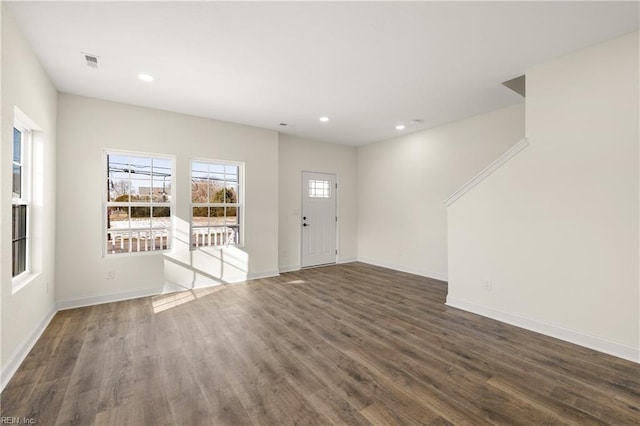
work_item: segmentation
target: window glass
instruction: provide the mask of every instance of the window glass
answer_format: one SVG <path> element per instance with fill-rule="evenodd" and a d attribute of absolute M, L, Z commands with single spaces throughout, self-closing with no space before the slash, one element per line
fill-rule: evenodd
<path fill-rule="evenodd" d="M 322 180 L 309 180 L 309 186 L 308 191 L 309 197 L 316 198 L 328 198 L 331 196 L 330 189 L 331 191 L 330 185 L 330 181 Z"/>
<path fill-rule="evenodd" d="M 15 277 L 27 271 L 28 265 L 28 228 L 29 224 L 28 219 L 28 195 L 25 191 L 26 170 L 27 164 L 25 154 L 25 144 L 26 140 L 24 131 L 14 127 L 13 132 L 12 176 L 12 277 Z"/>
<path fill-rule="evenodd" d="M 106 254 L 145 252 L 171 249 L 170 229 L 171 230 L 173 160 L 169 158 L 156 156 L 129 155 L 109 152 L 106 157 L 108 174 L 107 180 L 106 227 Z"/>
<path fill-rule="evenodd" d="M 26 271 L 27 255 L 27 205 L 13 205 L 12 210 L 12 220 L 13 224 L 12 235 L 12 273 L 14 277 Z"/>
<path fill-rule="evenodd" d="M 23 160 L 23 132 L 14 127 L 13 130 L 13 146 L 12 189 L 12 198 L 22 198 L 23 172 L 22 174 Z"/>
<path fill-rule="evenodd" d="M 191 198 L 192 202 L 191 237 L 191 247 L 212 246 L 218 246 L 234 244 L 240 244 L 240 230 L 242 226 L 240 213 L 241 209 L 241 199 L 242 183 L 240 179 L 242 165 L 217 162 L 192 161 L 191 174 Z"/>

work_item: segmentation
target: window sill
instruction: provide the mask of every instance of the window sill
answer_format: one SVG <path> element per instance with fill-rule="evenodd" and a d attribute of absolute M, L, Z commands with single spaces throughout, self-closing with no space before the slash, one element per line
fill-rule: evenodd
<path fill-rule="evenodd" d="M 142 256 L 155 255 L 164 255 L 168 253 L 172 253 L 174 249 L 170 249 L 160 250 L 153 250 L 134 252 L 110 253 L 104 253 L 103 258 L 111 258 L 132 257 Z"/>
<path fill-rule="evenodd" d="M 197 250 L 206 251 L 212 251 L 214 250 L 221 251 L 229 249 L 238 249 L 243 250 L 244 248 L 244 244 L 229 244 L 227 245 L 208 245 L 202 246 L 202 245 L 195 247 L 197 246 L 191 246 L 189 250 L 193 252 L 194 251 L 199 251 Z"/>
<path fill-rule="evenodd" d="M 33 273 L 29 271 L 26 271 L 17 276 L 12 278 L 12 295 L 17 293 L 37 278 L 41 273 Z"/>

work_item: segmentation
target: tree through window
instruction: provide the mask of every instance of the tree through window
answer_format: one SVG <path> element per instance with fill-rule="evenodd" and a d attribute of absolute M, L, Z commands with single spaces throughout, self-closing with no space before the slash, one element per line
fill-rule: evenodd
<path fill-rule="evenodd" d="M 173 169 L 173 159 L 159 156 L 147 156 L 117 152 L 108 152 L 106 156 L 107 181 L 106 224 L 106 254 L 113 254 L 166 250 L 171 248 L 172 185 Z"/>
<path fill-rule="evenodd" d="M 191 169 L 191 196 L 192 204 L 191 233 L 191 247 L 233 245 L 240 244 L 241 230 L 242 226 L 241 221 L 241 183 L 242 165 L 237 163 L 193 161 Z"/>

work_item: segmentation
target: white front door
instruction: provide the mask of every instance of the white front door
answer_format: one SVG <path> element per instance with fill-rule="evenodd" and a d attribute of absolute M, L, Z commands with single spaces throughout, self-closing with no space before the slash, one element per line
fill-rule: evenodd
<path fill-rule="evenodd" d="M 336 224 L 337 220 L 336 211 L 336 176 L 332 174 L 308 172 L 302 172 L 302 220 L 301 224 L 302 242 L 302 250 L 301 263 L 302 267 L 306 267 L 332 263 L 336 262 Z"/>

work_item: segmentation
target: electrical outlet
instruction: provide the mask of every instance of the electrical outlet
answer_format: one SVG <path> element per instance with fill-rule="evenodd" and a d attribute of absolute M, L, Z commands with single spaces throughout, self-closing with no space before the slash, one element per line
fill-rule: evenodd
<path fill-rule="evenodd" d="M 109 280 L 114 279 L 115 277 L 115 270 L 113 269 L 109 269 L 111 270 L 107 270 L 106 275 L 106 279 Z"/>
<path fill-rule="evenodd" d="M 483 289 L 486 291 L 491 291 L 492 289 L 492 281 L 490 280 L 484 280 L 483 283 Z"/>

